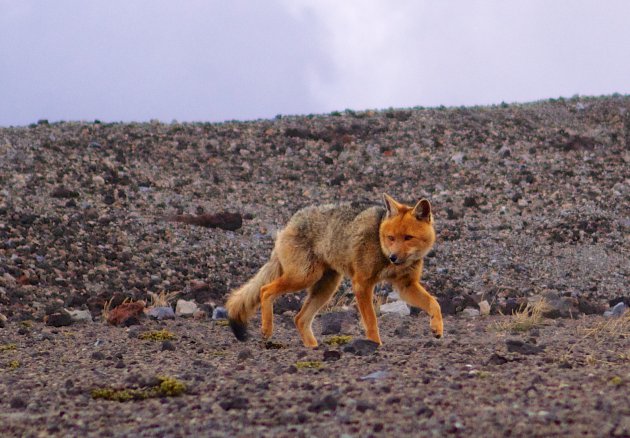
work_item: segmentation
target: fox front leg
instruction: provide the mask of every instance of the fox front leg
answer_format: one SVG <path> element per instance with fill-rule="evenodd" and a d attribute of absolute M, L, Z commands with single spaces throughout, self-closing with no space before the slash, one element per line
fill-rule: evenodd
<path fill-rule="evenodd" d="M 420 283 L 416 281 L 406 285 L 395 285 L 399 291 L 401 299 L 402 299 L 411 306 L 418 307 L 430 315 L 430 327 L 435 337 L 439 338 L 443 336 L 443 323 L 440 305 L 434 297 L 428 293 Z"/>

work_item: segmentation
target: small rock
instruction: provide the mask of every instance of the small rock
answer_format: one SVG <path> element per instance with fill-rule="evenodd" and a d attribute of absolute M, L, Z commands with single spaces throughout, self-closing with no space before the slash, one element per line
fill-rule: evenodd
<path fill-rule="evenodd" d="M 477 309 L 470 307 L 466 307 L 462 312 L 462 316 L 470 318 L 475 318 L 479 316 L 480 315 L 480 311 Z"/>
<path fill-rule="evenodd" d="M 463 203 L 464 207 L 472 208 L 477 207 L 478 207 L 478 203 L 476 197 L 470 196 L 464 198 L 464 202 Z"/>
<path fill-rule="evenodd" d="M 105 358 L 105 354 L 100 351 L 96 351 L 92 353 L 91 358 L 94 360 L 104 360 Z"/>
<path fill-rule="evenodd" d="M 579 314 L 578 302 L 577 298 L 573 297 L 560 296 L 557 292 L 548 292 L 542 295 L 531 296 L 527 300 L 529 304 L 534 304 L 544 298 L 546 305 L 542 313 L 545 318 L 571 318 Z"/>
<path fill-rule="evenodd" d="M 219 228 L 232 231 L 237 230 L 242 227 L 242 217 L 240 213 L 221 212 L 216 214 L 184 215 L 179 215 L 172 217 L 173 221 L 194 225 L 212 228 Z"/>
<path fill-rule="evenodd" d="M 479 303 L 479 311 L 480 315 L 485 316 L 489 315 L 490 313 L 491 308 L 490 305 L 487 300 L 484 300 Z"/>
<path fill-rule="evenodd" d="M 92 177 L 92 181 L 94 185 L 98 186 L 102 186 L 105 184 L 105 180 L 102 176 L 98 175 Z"/>
<path fill-rule="evenodd" d="M 334 311 L 321 314 L 318 319 L 319 319 L 321 326 L 321 331 L 322 335 L 333 335 L 343 333 L 349 330 L 355 321 L 355 315 L 349 311 Z"/>
<path fill-rule="evenodd" d="M 311 412 L 315 412 L 317 413 L 325 411 L 332 411 L 336 410 L 338 404 L 338 400 L 336 396 L 332 394 L 329 394 L 318 400 L 313 401 L 307 409 Z"/>
<path fill-rule="evenodd" d="M 23 409 L 27 407 L 27 405 L 26 401 L 19 397 L 15 397 L 11 399 L 10 403 L 10 407 L 13 409 Z"/>
<path fill-rule="evenodd" d="M 326 362 L 336 361 L 340 359 L 341 357 L 341 352 L 337 350 L 325 350 L 323 354 L 323 360 Z"/>
<path fill-rule="evenodd" d="M 66 310 L 66 311 L 70 316 L 73 322 L 93 322 L 93 319 L 91 314 L 89 310 L 69 310 L 71 311 Z"/>
<path fill-rule="evenodd" d="M 623 316 L 626 311 L 627 307 L 624 302 L 620 302 L 617 304 L 611 309 L 604 312 L 604 316 L 607 317 L 619 317 Z"/>
<path fill-rule="evenodd" d="M 370 340 L 356 339 L 344 347 L 343 351 L 359 356 L 366 356 L 372 354 L 376 351 L 380 344 Z"/>
<path fill-rule="evenodd" d="M 397 315 L 402 316 L 406 316 L 410 315 L 410 309 L 404 301 L 396 301 L 384 304 L 380 306 L 380 311 L 383 315 L 388 313 Z"/>
<path fill-rule="evenodd" d="M 385 378 L 389 376 L 389 372 L 388 372 L 384 370 L 380 370 L 375 372 L 374 372 L 364 376 L 360 377 L 360 380 L 380 380 Z"/>
<path fill-rule="evenodd" d="M 465 156 L 464 153 L 460 152 L 456 153 L 451 156 L 451 161 L 452 161 L 458 164 L 462 164 Z"/>
<path fill-rule="evenodd" d="M 193 318 L 197 320 L 203 320 L 207 318 L 207 313 L 203 310 L 198 310 L 193 313 Z"/>
<path fill-rule="evenodd" d="M 219 404 L 224 410 L 228 411 L 234 409 L 238 410 L 245 409 L 249 408 L 249 401 L 247 398 L 239 396 L 232 396 L 220 401 Z"/>
<path fill-rule="evenodd" d="M 410 336 L 409 325 L 408 323 L 402 323 L 397 327 L 395 328 L 394 333 L 396 336 L 401 337 L 408 337 Z"/>
<path fill-rule="evenodd" d="M 168 340 L 166 340 L 162 342 L 161 351 L 175 351 L 176 349 L 175 345 L 170 341 Z"/>
<path fill-rule="evenodd" d="M 51 196 L 55 198 L 75 198 L 79 196 L 79 193 L 75 191 L 69 189 L 64 186 L 58 186 L 51 192 Z"/>
<path fill-rule="evenodd" d="M 55 327 L 70 326 L 73 322 L 72 318 L 71 318 L 70 314 L 65 311 L 56 312 L 45 316 L 44 320 L 47 325 Z"/>
<path fill-rule="evenodd" d="M 197 304 L 193 301 L 187 301 L 182 299 L 178 299 L 176 306 L 175 315 L 182 317 L 189 317 L 193 315 L 198 309 L 199 311 Z"/>
<path fill-rule="evenodd" d="M 502 365 L 508 362 L 507 358 L 496 353 L 493 353 L 490 357 L 487 362 L 487 364 L 496 365 Z"/>
<path fill-rule="evenodd" d="M 373 404 L 363 400 L 358 400 L 356 404 L 356 409 L 360 412 L 364 412 L 368 410 L 372 410 L 376 409 L 376 405 Z"/>
<path fill-rule="evenodd" d="M 8 318 L 4 315 L 0 313 L 0 328 L 4 328 L 5 327 L 8 320 Z"/>
<path fill-rule="evenodd" d="M 519 353 L 525 355 L 534 355 L 544 351 L 544 347 L 528 343 L 521 340 L 515 339 L 507 339 L 506 342 L 508 352 L 514 352 Z"/>
<path fill-rule="evenodd" d="M 213 320 L 223 320 L 228 319 L 228 313 L 226 308 L 219 306 L 213 310 L 212 317 Z"/>
<path fill-rule="evenodd" d="M 240 362 L 253 358 L 253 355 L 250 349 L 244 349 L 240 351 L 239 352 L 237 356 L 237 360 Z"/>
<path fill-rule="evenodd" d="M 154 319 L 158 320 L 175 319 L 175 313 L 171 306 L 165 307 L 152 307 L 148 309 L 147 316 Z"/>

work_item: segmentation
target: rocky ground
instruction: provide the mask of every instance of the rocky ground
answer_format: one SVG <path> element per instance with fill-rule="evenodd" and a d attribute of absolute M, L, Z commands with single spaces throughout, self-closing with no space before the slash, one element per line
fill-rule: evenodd
<path fill-rule="evenodd" d="M 497 107 L 353 112 L 217 124 L 174 124 L 38 123 L 28 127 L 0 129 L 0 327 L 0 422 L 12 435 L 123 435 L 127 434 L 170 435 L 198 433 L 214 436 L 358 436 L 398 434 L 437 435 L 630 435 L 629 336 L 625 319 L 600 316 L 611 306 L 630 301 L 628 289 L 630 269 L 630 96 L 582 98 Z M 221 321 L 209 318 L 229 290 L 249 278 L 268 257 L 275 233 L 296 209 L 310 204 L 351 201 L 379 203 L 383 191 L 407 203 L 426 196 L 433 202 L 438 242 L 426 261 L 424 283 L 438 298 L 446 315 L 446 338 L 438 342 L 429 338 L 426 317 L 388 314 L 381 317 L 384 345 L 374 352 L 362 339 L 345 283 L 335 301 L 350 306 L 340 314 L 346 322 L 337 331 L 351 336 L 358 347 L 328 346 L 310 352 L 299 345 L 291 320 L 299 299 L 285 299 L 275 307 L 279 325 L 272 345 L 235 342 Z M 201 307 L 195 318 L 156 322 L 143 317 L 131 328 L 100 323 L 104 306 L 114 307 L 125 300 L 149 300 L 149 293 L 172 293 Z M 172 376 L 187 385 L 184 394 L 120 402 L 92 398 L 94 388 L 109 387 L 141 390 L 159 382 L 155 376 Z M 543 327 L 522 331 L 505 328 L 506 314 L 543 298 L 550 304 Z M 164 343 L 140 338 L 145 331 L 166 328 L 176 337 Z M 65 321 L 65 310 L 88 310 L 97 323 Z M 326 330 L 324 316 L 316 321 L 316 335 Z M 488 303 L 491 316 L 479 317 Z"/>

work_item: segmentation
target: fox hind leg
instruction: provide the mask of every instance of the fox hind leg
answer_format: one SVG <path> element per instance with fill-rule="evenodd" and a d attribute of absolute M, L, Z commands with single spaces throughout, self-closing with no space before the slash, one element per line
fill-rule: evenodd
<path fill-rule="evenodd" d="M 310 347 L 316 347 L 318 343 L 312 332 L 312 323 L 314 318 L 317 313 L 330 299 L 338 288 L 342 278 L 342 275 L 332 270 L 327 270 L 317 282 L 309 288 L 307 297 L 301 309 L 294 319 L 297 328 L 305 346 Z"/>
<path fill-rule="evenodd" d="M 261 328 L 263 336 L 266 340 L 271 337 L 273 330 L 273 301 L 280 295 L 286 293 L 299 291 L 312 285 L 322 276 L 322 270 L 312 270 L 307 276 L 299 275 L 292 275 L 288 272 L 283 273 L 280 277 L 268 284 L 262 287 L 260 292 L 261 302 L 262 327 Z"/>
<path fill-rule="evenodd" d="M 373 301 L 374 283 L 375 282 L 362 280 L 356 278 L 352 281 L 357 304 L 366 333 L 367 338 L 379 344 L 382 344 L 380 337 Z"/>

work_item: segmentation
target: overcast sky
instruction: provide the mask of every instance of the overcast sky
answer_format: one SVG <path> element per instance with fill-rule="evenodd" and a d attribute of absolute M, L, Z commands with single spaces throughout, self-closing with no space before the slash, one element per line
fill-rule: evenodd
<path fill-rule="evenodd" d="M 353 0 L 0 0 L 0 126 L 23 125 L 42 119 L 61 120 L 144 121 L 219 121 L 233 119 L 271 118 L 276 115 L 320 113 L 336 110 L 448 105 L 470 105 L 533 100 L 562 96 L 630 93 L 630 0 L 535 0 L 513 1 L 435 0 L 429 1 Z"/>

